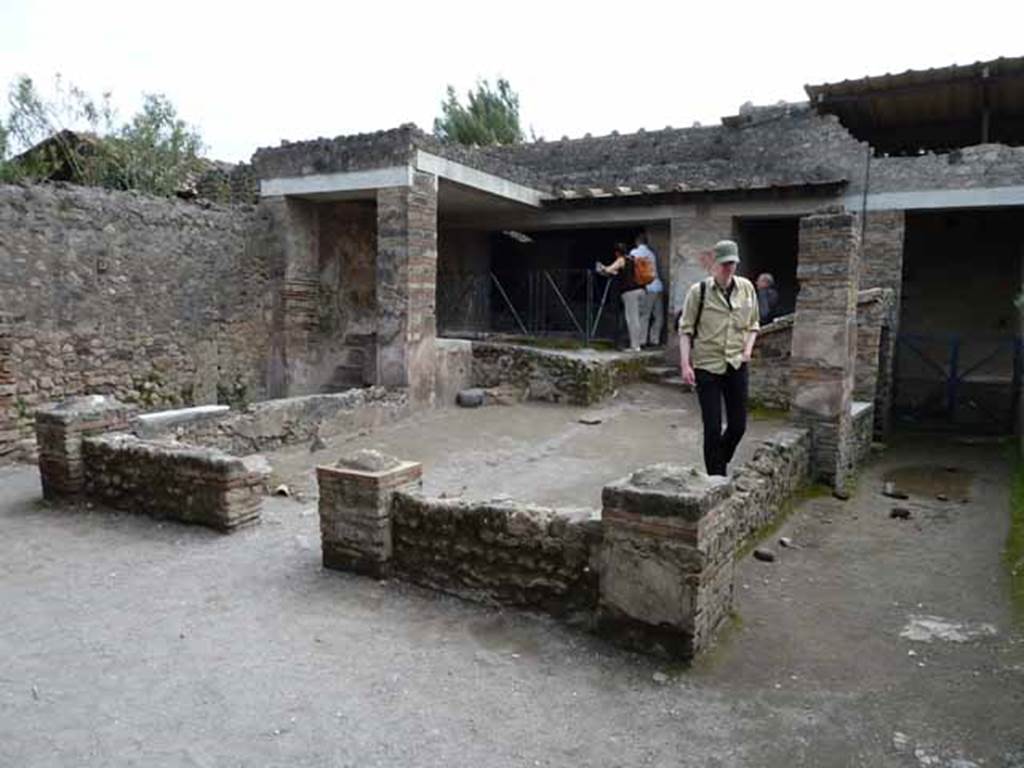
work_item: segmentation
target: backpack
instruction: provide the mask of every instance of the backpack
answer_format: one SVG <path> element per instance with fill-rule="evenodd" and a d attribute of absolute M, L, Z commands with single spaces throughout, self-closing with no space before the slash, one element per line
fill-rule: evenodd
<path fill-rule="evenodd" d="M 642 258 L 632 258 L 634 269 L 634 281 L 636 285 L 643 287 L 653 282 L 656 278 L 656 266 L 653 258 L 646 257 Z"/>

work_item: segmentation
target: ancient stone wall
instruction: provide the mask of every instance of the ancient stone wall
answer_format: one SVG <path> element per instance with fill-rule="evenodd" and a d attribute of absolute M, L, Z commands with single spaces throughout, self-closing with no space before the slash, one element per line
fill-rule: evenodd
<path fill-rule="evenodd" d="M 907 157 L 872 158 L 870 172 L 870 193 L 921 190 L 952 190 L 1016 186 L 1024 182 L 1024 147 L 1013 147 L 997 144 L 985 144 L 954 150 L 947 153 Z"/>
<path fill-rule="evenodd" d="M 759 445 L 750 460 L 738 468 L 733 474 L 734 493 L 726 503 L 737 527 L 737 546 L 743 546 L 763 527 L 772 523 L 784 509 L 786 502 L 811 479 L 811 435 L 806 429 L 788 428 L 778 431 Z"/>
<path fill-rule="evenodd" d="M 10 318 L 0 314 L 0 462 L 11 455 L 20 436 L 17 414 L 15 408 L 17 388 L 13 370 L 11 328 L 12 322 Z"/>
<path fill-rule="evenodd" d="M 87 496 L 115 508 L 229 531 L 259 519 L 264 486 L 270 472 L 269 466 L 261 456 L 238 458 L 216 450 L 173 443 L 142 440 L 130 435 L 117 433 L 85 438 L 82 442 L 82 458 L 84 469 L 84 491 Z"/>
<path fill-rule="evenodd" d="M 7 327 L 6 375 L 15 392 L 0 420 L 17 418 L 22 434 L 30 434 L 32 410 L 40 404 L 83 393 L 110 393 L 143 407 L 250 400 L 264 397 L 264 354 L 268 344 L 272 298 L 264 242 L 269 223 L 252 207 L 204 205 L 141 195 L 62 185 L 0 186 L 0 308 L 21 320 Z"/>
<path fill-rule="evenodd" d="M 429 499 L 403 493 L 395 495 L 392 535 L 395 573 L 408 580 L 477 601 L 534 608 L 558 615 L 595 609 L 597 600 L 597 572 L 595 554 L 600 543 L 601 522 L 589 520 L 590 510 L 559 510 L 505 502 L 477 503 L 443 499 Z"/>
<path fill-rule="evenodd" d="M 510 384 L 522 389 L 532 399 L 581 405 L 588 405 L 599 402 L 625 383 L 640 379 L 645 366 L 653 361 L 651 357 L 639 356 L 610 358 L 591 350 L 565 352 L 541 349 L 520 345 L 473 341 L 473 377 L 477 386 L 488 387 Z"/>

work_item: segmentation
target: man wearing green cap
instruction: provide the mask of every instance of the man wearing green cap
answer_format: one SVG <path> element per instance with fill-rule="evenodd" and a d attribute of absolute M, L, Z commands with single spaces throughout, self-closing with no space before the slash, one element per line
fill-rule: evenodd
<path fill-rule="evenodd" d="M 696 386 L 704 428 L 703 451 L 708 475 L 724 475 L 746 428 L 748 385 L 748 365 L 759 328 L 759 313 L 756 289 L 750 281 L 735 274 L 739 258 L 738 245 L 730 239 L 715 243 L 712 253 L 711 277 L 695 284 L 688 290 L 679 321 L 681 372 L 684 382 Z M 725 405 L 726 429 L 722 432 L 722 401 Z"/>

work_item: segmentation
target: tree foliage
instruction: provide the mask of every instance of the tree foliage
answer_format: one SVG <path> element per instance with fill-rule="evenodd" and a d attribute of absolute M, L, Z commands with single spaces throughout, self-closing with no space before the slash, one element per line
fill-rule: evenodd
<path fill-rule="evenodd" d="M 511 144 L 523 141 L 524 136 L 519 119 L 519 98 L 505 79 L 499 78 L 495 89 L 485 80 L 478 82 L 475 91 L 467 91 L 467 103 L 465 107 L 459 100 L 452 85 L 448 85 L 446 98 L 441 104 L 442 116 L 434 120 L 434 134 L 440 139 L 467 145 L 484 146 L 498 144 Z"/>
<path fill-rule="evenodd" d="M 164 95 L 144 94 L 142 109 L 127 122 L 119 125 L 108 92 L 96 99 L 73 85 L 67 85 L 58 75 L 54 98 L 46 99 L 39 94 L 30 78 L 21 76 L 9 87 L 7 121 L 0 121 L 0 180 L 28 179 L 32 180 L 57 179 L 117 189 L 135 189 L 161 195 L 171 195 L 205 167 L 199 155 L 203 147 L 199 134 L 178 117 L 174 106 Z"/>

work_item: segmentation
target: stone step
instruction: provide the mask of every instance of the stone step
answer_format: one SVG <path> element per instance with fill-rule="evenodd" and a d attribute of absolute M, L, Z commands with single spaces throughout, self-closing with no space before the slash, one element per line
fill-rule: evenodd
<path fill-rule="evenodd" d="M 678 375 L 678 367 L 674 366 L 663 366 L 649 365 L 643 370 L 642 378 L 646 381 L 656 381 Z"/>
<path fill-rule="evenodd" d="M 693 387 L 684 383 L 680 375 L 675 375 L 652 380 L 653 383 L 679 390 L 685 392 L 693 392 Z"/>

